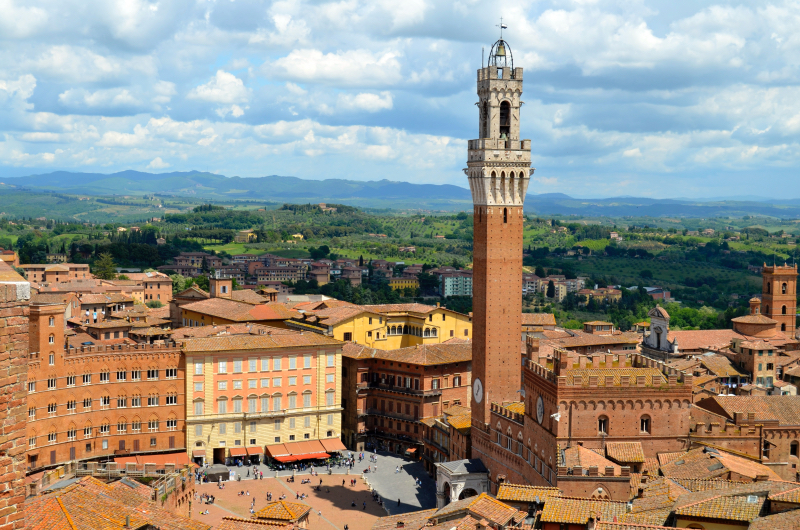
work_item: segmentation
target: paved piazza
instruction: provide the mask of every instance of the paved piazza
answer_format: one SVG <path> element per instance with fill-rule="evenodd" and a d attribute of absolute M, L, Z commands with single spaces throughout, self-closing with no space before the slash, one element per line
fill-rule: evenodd
<path fill-rule="evenodd" d="M 330 476 L 324 468 L 318 469 L 319 476 L 311 478 L 311 484 L 301 484 L 301 480 L 310 476 L 309 471 L 298 472 L 294 483 L 286 482 L 292 471 L 281 471 L 278 478 L 266 466 L 258 466 L 264 473 L 264 480 L 253 480 L 247 477 L 248 467 L 230 468 L 242 476 L 242 480 L 225 482 L 225 488 L 220 490 L 215 483 L 197 485 L 198 496 L 203 493 L 216 496 L 216 504 L 206 505 L 194 500 L 192 506 L 192 518 L 214 525 L 220 524 L 223 517 L 230 516 L 250 518 L 250 504 L 255 498 L 255 512 L 267 504 L 266 493 L 271 492 L 275 501 L 284 493 L 287 501 L 305 503 L 313 508 L 309 521 L 309 529 L 343 529 L 346 523 L 350 530 L 369 530 L 378 518 L 390 513 L 395 514 L 435 507 L 436 502 L 434 481 L 428 477 L 421 463 L 409 461 L 388 453 L 380 453 L 378 457 L 378 472 L 374 472 L 375 464 L 368 459 L 356 464 L 351 475 L 346 475 L 344 469 L 335 468 Z M 370 485 L 385 499 L 383 507 L 373 500 Z M 362 479 L 361 471 L 371 465 L 373 472 L 365 475 L 369 485 Z M 307 494 L 306 500 L 296 500 L 296 493 Z M 318 485 L 321 478 L 323 482 L 321 492 L 311 487 Z M 415 477 L 423 481 L 421 488 L 415 485 Z M 250 495 L 239 496 L 238 491 L 249 491 Z M 349 485 L 350 479 L 358 479 L 355 486 Z M 401 466 L 401 473 L 395 473 L 396 466 Z M 207 509 L 209 514 L 199 514 Z M 396 505 L 399 497 L 401 506 Z"/>

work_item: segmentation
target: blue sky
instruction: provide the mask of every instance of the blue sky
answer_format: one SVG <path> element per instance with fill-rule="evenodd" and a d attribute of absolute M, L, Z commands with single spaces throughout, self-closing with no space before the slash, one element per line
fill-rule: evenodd
<path fill-rule="evenodd" d="M 482 54 L 497 39 L 499 18 L 503 15 L 516 65 L 525 68 L 521 135 L 533 140 L 534 179 L 528 191 L 590 197 L 629 195 L 657 197 L 800 197 L 797 167 L 800 155 L 800 5 L 796 2 L 617 1 L 343 0 L 337 1 L 147 0 L 0 1 L 0 177 L 58 170 L 104 172 L 133 169 L 157 172 L 198 169 L 248 177 L 276 174 L 310 178 L 384 179 L 465 185 L 466 141 L 477 135 L 475 76 Z"/>

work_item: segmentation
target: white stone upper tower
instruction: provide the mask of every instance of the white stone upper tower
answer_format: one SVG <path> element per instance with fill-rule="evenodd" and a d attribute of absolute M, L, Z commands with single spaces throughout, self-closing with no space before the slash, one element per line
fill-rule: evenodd
<path fill-rule="evenodd" d="M 511 49 L 501 37 L 492 47 L 487 66 L 478 70 L 477 86 L 479 115 L 479 139 L 469 141 L 468 152 L 468 166 L 464 171 L 468 178 L 474 205 L 493 206 L 522 206 L 531 174 L 531 140 L 520 140 L 520 112 L 523 78 L 523 69 L 514 67 Z"/>

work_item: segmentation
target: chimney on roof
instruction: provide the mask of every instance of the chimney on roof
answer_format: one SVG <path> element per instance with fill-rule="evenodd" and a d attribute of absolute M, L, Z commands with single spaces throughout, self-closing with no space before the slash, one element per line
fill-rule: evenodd
<path fill-rule="evenodd" d="M 124 529 L 129 530 L 131 529 L 130 516 L 128 515 L 126 515 L 125 520 L 125 524 Z"/>

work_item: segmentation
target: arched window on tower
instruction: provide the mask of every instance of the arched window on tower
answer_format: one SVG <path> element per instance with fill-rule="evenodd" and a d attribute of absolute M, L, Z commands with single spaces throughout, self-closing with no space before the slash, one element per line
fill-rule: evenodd
<path fill-rule="evenodd" d="M 787 294 L 787 283 L 783 282 L 785 283 L 782 283 L 782 294 Z"/>
<path fill-rule="evenodd" d="M 787 313 L 787 309 L 786 305 L 783 305 L 782 308 L 782 315 L 786 315 Z"/>
<path fill-rule="evenodd" d="M 767 306 L 766 304 L 764 313 L 767 315 L 771 314 L 770 313 L 770 308 L 768 304 Z"/>
<path fill-rule="evenodd" d="M 769 283 L 768 282 L 766 286 L 767 288 L 767 293 L 769 294 L 771 291 L 771 284 Z"/>
<path fill-rule="evenodd" d="M 511 109 L 509 101 L 503 101 L 500 106 L 500 139 L 510 139 L 511 114 Z"/>
<path fill-rule="evenodd" d="M 504 208 L 503 215 L 503 219 L 504 223 L 507 223 L 508 217 L 508 213 L 507 208 Z"/>
<path fill-rule="evenodd" d="M 781 325 L 781 331 L 786 331 L 786 325 L 787 324 L 783 323 Z"/>

